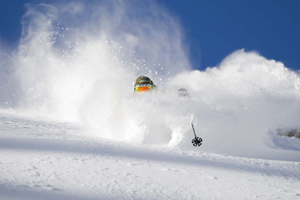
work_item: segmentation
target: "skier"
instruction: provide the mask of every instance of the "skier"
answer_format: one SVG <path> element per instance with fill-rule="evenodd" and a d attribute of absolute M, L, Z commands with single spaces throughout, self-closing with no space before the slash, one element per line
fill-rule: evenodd
<path fill-rule="evenodd" d="M 138 77 L 135 81 L 134 86 L 134 91 L 137 92 L 141 93 L 146 92 L 148 92 L 156 88 L 156 86 L 150 78 L 146 76 L 142 76 Z"/>
<path fill-rule="evenodd" d="M 134 91 L 137 92 L 142 93 L 151 91 L 157 88 L 157 87 L 149 77 L 145 76 L 140 76 L 135 80 L 134 87 Z M 184 88 L 180 88 L 178 91 L 178 96 L 181 97 L 189 97 L 189 95 L 188 91 Z"/>

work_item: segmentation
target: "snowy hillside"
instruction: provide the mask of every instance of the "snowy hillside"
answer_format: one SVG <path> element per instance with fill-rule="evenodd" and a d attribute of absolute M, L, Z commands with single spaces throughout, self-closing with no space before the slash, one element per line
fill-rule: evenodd
<path fill-rule="evenodd" d="M 18 47 L 10 52 L 0 45 L 0 199 L 83 199 L 226 199 L 300 199 L 300 138 L 281 136 L 291 130 L 300 131 L 300 73 L 289 69 L 280 62 L 268 59 L 257 53 L 238 50 L 226 57 L 218 66 L 208 67 L 202 71 L 192 69 L 180 24 L 172 15 L 151 1 L 145 1 L 146 6 L 133 1 L 104 1 L 86 4 L 82 1 L 75 3 L 43 4 L 27 8 L 21 22 L 23 29 Z M 157 86 L 157 90 L 142 94 L 134 94 L 133 82 L 140 74 L 150 77 Z M 190 122 L 194 124 L 197 135 L 203 139 L 203 146 L 195 148 L 190 142 L 194 137 Z M 179 88 L 185 88 L 189 95 L 184 97 L 177 96 Z"/>
<path fill-rule="evenodd" d="M 0 134 L 1 139 L 0 143 L 1 153 L 0 167 L 1 171 L 0 178 L 0 199 L 133 199 L 264 199 L 300 199 L 300 162 L 257 159 L 227 156 L 200 151 L 172 149 L 154 145 L 141 145 L 104 140 L 88 134 L 73 124 L 29 119 L 1 113 Z"/>

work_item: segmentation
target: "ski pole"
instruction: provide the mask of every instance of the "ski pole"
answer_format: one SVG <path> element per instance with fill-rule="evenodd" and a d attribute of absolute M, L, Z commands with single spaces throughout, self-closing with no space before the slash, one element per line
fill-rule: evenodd
<path fill-rule="evenodd" d="M 198 147 L 196 146 L 201 146 L 202 144 L 202 140 L 203 142 L 202 138 L 197 137 L 195 131 L 193 124 L 192 122 L 191 124 L 194 134 L 195 137 L 192 141 L 193 146 Z"/>

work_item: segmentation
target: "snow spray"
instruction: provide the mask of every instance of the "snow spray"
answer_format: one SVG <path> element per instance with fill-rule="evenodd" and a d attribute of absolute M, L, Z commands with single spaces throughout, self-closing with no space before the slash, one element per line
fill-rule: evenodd
<path fill-rule="evenodd" d="M 163 145 L 172 148 L 193 148 L 190 144 L 190 115 L 195 114 L 194 126 L 205 140 L 205 144 L 199 151 L 248 156 L 263 156 L 282 147 L 273 139 L 277 129 L 299 128 L 300 110 L 300 78 L 299 73 L 286 68 L 283 63 L 265 58 L 256 52 L 248 52 L 242 49 L 234 52 L 225 58 L 218 66 L 208 67 L 203 71 L 192 70 L 181 25 L 178 19 L 153 1 L 97 1 L 86 3 L 78 1 L 64 3 L 29 6 L 21 21 L 23 28 L 19 46 L 9 54 L 0 46 L 1 108 L 9 108 L 23 115 L 45 117 L 56 120 L 64 120 L 78 123 L 85 128 L 87 133 L 124 142 L 147 143 Z M 151 78 L 158 87 L 158 92 L 139 95 L 133 93 L 133 82 L 139 75 L 145 75 Z M 177 95 L 178 88 L 185 88 L 190 96 L 182 98 Z"/>

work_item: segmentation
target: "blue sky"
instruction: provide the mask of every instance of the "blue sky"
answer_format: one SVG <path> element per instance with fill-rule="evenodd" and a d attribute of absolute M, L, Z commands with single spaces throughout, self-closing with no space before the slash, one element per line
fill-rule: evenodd
<path fill-rule="evenodd" d="M 272 59 L 284 62 L 288 68 L 300 69 L 300 11 L 300 1 L 296 0 L 278 1 L 280 0 L 243 0 L 239 1 L 227 0 L 228 1 L 216 0 L 190 1 L 190 4 L 185 1 L 180 1 L 164 0 L 163 4 L 180 18 L 183 25 L 190 40 L 192 59 L 194 63 L 200 63 L 201 67 L 214 66 L 220 62 L 229 53 L 238 49 L 244 48 L 247 50 L 255 50 L 268 59 Z"/>
<path fill-rule="evenodd" d="M 188 1 L 180 0 L 159 0 L 158 3 L 166 8 L 172 15 L 177 17 L 181 23 L 190 49 L 190 57 L 194 68 L 202 70 L 210 66 L 215 66 L 225 58 L 229 54 L 238 49 L 255 50 L 268 59 L 272 59 L 283 62 L 289 68 L 296 70 L 300 70 L 300 37 L 300 1 L 296 0 L 239 0 L 229 0 L 225 1 L 221 0 L 192 0 Z M 20 20 L 25 11 L 24 3 L 52 2 L 48 0 L 41 1 L 33 0 L 2 0 L 0 3 L 0 40 L 9 46 L 17 45 L 21 32 Z"/>

